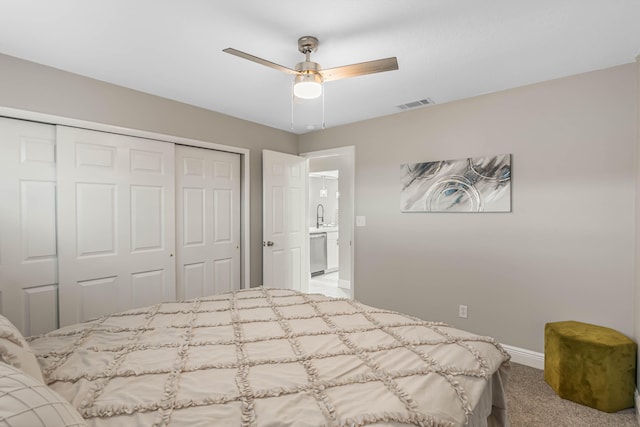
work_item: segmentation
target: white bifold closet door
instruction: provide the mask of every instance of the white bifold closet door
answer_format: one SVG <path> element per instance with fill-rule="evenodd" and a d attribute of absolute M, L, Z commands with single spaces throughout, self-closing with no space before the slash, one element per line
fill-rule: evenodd
<path fill-rule="evenodd" d="M 179 299 L 187 299 L 240 289 L 240 154 L 177 145 L 176 150 L 176 195 L 177 295 Z"/>
<path fill-rule="evenodd" d="M 58 288 L 56 234 L 56 199 L 55 126 L 0 117 L 0 312 L 6 317 L 26 336 L 44 333 L 56 328 L 58 324 Z"/>
<path fill-rule="evenodd" d="M 174 144 L 134 137 L 68 127 L 57 126 L 58 242 L 59 266 L 60 325 L 64 326 L 110 313 L 175 299 L 175 261 Z"/>

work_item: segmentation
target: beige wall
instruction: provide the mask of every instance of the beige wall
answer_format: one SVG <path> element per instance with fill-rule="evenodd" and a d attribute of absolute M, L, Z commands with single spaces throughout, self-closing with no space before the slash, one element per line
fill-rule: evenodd
<path fill-rule="evenodd" d="M 0 106 L 7 107 L 147 131 L 189 138 L 250 149 L 251 189 L 251 220 L 251 284 L 255 286 L 262 284 L 262 148 L 289 153 L 297 153 L 297 139 L 296 135 L 167 99 L 146 94 L 8 56 L 0 54 Z"/>
<path fill-rule="evenodd" d="M 545 322 L 573 319 L 611 327 L 631 336 L 634 332 L 634 172 L 636 113 L 636 64 L 630 64 L 442 105 L 434 106 L 300 136 L 300 153 L 348 145 L 356 145 L 356 215 L 366 216 L 366 227 L 355 227 L 355 298 L 365 303 L 401 311 L 428 319 L 443 321 L 479 333 L 495 336 L 500 342 L 542 353 Z M 404 163 L 498 154 L 513 153 L 512 213 L 462 214 L 399 213 L 400 165 Z M 468 304 L 468 320 L 457 318 L 458 304 Z"/>
<path fill-rule="evenodd" d="M 635 63 L 448 104 L 444 104 L 301 136 L 294 135 L 217 113 L 5 56 L 0 54 L 0 106 L 185 137 L 251 149 L 251 281 L 254 286 L 262 283 L 262 208 L 261 149 L 293 153 L 351 145 L 356 145 L 356 215 L 366 215 L 368 227 L 356 228 L 356 297 L 364 302 L 454 324 L 476 332 L 493 335 L 503 343 L 543 352 L 543 326 L 548 320 L 575 319 L 613 327 L 628 335 L 634 335 L 634 287 L 640 311 L 640 278 L 634 283 L 634 170 L 638 93 L 636 82 L 640 77 Z M 513 153 L 513 212 L 508 214 L 400 214 L 399 209 L 399 164 L 410 162 L 502 153 Z M 459 303 L 469 306 L 468 320 L 456 318 Z M 636 338 L 640 338 L 640 320 L 636 320 Z"/>

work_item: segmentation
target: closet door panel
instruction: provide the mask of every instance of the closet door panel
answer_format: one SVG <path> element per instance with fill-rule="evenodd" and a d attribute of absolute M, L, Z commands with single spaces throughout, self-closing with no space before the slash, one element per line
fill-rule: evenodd
<path fill-rule="evenodd" d="M 119 276 L 112 276 L 86 280 L 78 280 L 75 292 L 79 293 L 77 309 L 79 313 L 77 318 L 86 320 L 116 312 L 119 310 L 120 306 L 117 296 L 117 290 L 121 285 Z M 61 310 L 66 310 L 64 299 L 61 303 Z"/>
<path fill-rule="evenodd" d="M 133 301 L 133 306 L 140 307 L 151 305 L 163 300 L 163 293 L 165 278 L 165 270 L 157 270 L 155 271 L 150 271 L 134 273 L 131 276 L 132 295 Z"/>
<path fill-rule="evenodd" d="M 46 333 L 56 328 L 58 324 L 58 285 L 46 285 L 42 286 L 29 288 L 24 288 L 24 309 L 25 329 L 28 335 L 34 335 Z"/>
<path fill-rule="evenodd" d="M 240 156 L 237 154 L 192 147 L 176 146 L 177 231 L 177 284 L 178 298 L 193 298 L 240 289 Z"/>
<path fill-rule="evenodd" d="M 205 262 L 201 262 L 187 265 L 184 265 L 182 278 L 184 289 L 184 299 L 190 299 L 200 297 L 205 295 Z"/>
<path fill-rule="evenodd" d="M 205 190 L 202 188 L 182 188 L 182 200 L 183 204 L 182 209 L 183 214 L 181 226 L 183 231 L 182 245 L 186 247 L 204 245 L 205 243 L 205 234 L 204 220 L 205 208 Z"/>
<path fill-rule="evenodd" d="M 58 240 L 60 281 L 64 284 L 60 289 L 60 325 L 66 325 L 114 312 L 175 299 L 175 223 L 174 144 L 159 141 L 67 127 L 57 126 L 58 174 Z"/>
<path fill-rule="evenodd" d="M 6 118 L 0 118 L 0 192 L 3 206 L 0 210 L 0 312 L 12 322 L 25 336 L 45 333 L 58 327 L 58 284 L 56 234 L 56 189 L 55 126 Z"/>
<path fill-rule="evenodd" d="M 132 220 L 131 237 L 131 244 L 132 252 L 153 251 L 162 250 L 163 244 L 165 240 L 163 211 L 164 201 L 163 187 L 157 186 L 153 187 L 149 186 L 131 186 L 131 216 Z"/>
<path fill-rule="evenodd" d="M 76 234 L 76 251 L 78 257 L 87 257 L 112 254 L 116 254 L 117 246 L 117 214 L 116 210 L 117 186 L 112 184 L 84 183 L 76 183 L 75 188 Z"/>
<path fill-rule="evenodd" d="M 230 291 L 234 290 L 234 281 L 236 274 L 233 269 L 233 259 L 229 258 L 230 259 L 219 259 L 214 261 L 214 272 L 215 292 L 218 293 L 230 292 Z"/>

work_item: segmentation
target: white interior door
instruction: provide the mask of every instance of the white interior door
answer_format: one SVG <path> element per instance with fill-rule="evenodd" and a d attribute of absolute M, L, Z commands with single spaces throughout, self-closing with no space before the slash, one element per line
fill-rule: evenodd
<path fill-rule="evenodd" d="M 177 295 L 179 299 L 188 299 L 240 289 L 240 154 L 177 145 L 176 150 L 176 193 Z"/>
<path fill-rule="evenodd" d="M 58 327 L 58 290 L 56 232 L 56 199 L 55 126 L 12 119 L 0 118 L 0 311 L 25 335 L 33 335 L 47 332 Z"/>
<path fill-rule="evenodd" d="M 60 322 L 62 326 L 100 316 L 105 314 L 175 299 L 175 265 L 173 256 L 175 246 L 174 159 L 174 144 L 82 129 L 57 126 L 58 238 L 60 294 Z"/>
<path fill-rule="evenodd" d="M 308 271 L 308 251 L 306 242 L 308 237 L 305 208 L 307 203 L 307 162 L 305 158 L 288 154 L 263 150 L 263 286 L 306 290 Z"/>

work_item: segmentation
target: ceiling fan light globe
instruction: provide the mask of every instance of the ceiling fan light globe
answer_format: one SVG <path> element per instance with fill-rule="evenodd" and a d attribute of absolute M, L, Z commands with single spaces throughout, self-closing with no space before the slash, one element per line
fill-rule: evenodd
<path fill-rule="evenodd" d="M 322 86 L 320 83 L 312 82 L 303 82 L 299 83 L 296 83 L 294 87 L 294 93 L 296 97 L 303 99 L 311 99 L 318 98 L 322 93 Z"/>
<path fill-rule="evenodd" d="M 294 94 L 297 98 L 306 99 L 312 99 L 320 97 L 322 94 L 323 87 L 322 86 L 322 80 L 320 76 L 316 74 L 303 74 L 296 76 L 293 90 Z"/>

